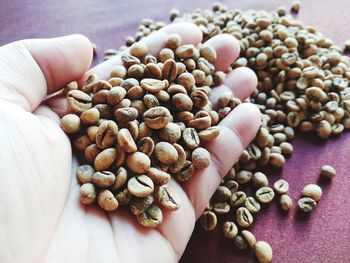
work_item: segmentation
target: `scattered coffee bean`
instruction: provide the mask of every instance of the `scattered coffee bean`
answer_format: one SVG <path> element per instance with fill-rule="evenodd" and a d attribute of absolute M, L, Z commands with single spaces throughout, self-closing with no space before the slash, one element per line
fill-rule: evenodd
<path fill-rule="evenodd" d="M 268 263 L 272 261 L 273 255 L 271 246 L 266 242 L 264 241 L 259 241 L 255 244 L 254 248 L 254 252 L 257 259 L 259 263 Z"/>
<path fill-rule="evenodd" d="M 142 214 L 137 215 L 137 221 L 142 225 L 146 227 L 154 228 L 161 224 L 163 219 L 163 215 L 161 209 L 155 205 L 152 204 L 151 206 L 146 209 L 147 210 L 141 213 Z"/>
<path fill-rule="evenodd" d="M 154 190 L 154 186 L 153 182 L 148 176 L 144 175 L 139 175 L 141 176 L 137 176 L 133 177 L 128 181 L 127 186 L 129 192 L 133 195 L 137 197 L 146 197 L 151 194 L 152 194 Z"/>
<path fill-rule="evenodd" d="M 316 201 L 319 201 L 322 195 L 322 190 L 318 185 L 314 184 L 307 184 L 302 190 L 302 196 L 311 198 Z"/>
<path fill-rule="evenodd" d="M 336 175 L 336 171 L 332 166 L 328 165 L 323 165 L 325 166 L 322 166 L 320 174 L 323 177 L 328 178 L 332 178 Z"/>
<path fill-rule="evenodd" d="M 159 187 L 156 196 L 157 194 L 157 199 L 158 201 L 165 209 L 173 211 L 178 210 L 180 207 L 181 202 L 179 197 L 175 190 L 171 187 L 168 185 L 163 185 Z"/>
<path fill-rule="evenodd" d="M 234 222 L 232 222 L 228 221 L 224 223 L 222 227 L 222 231 L 225 238 L 232 239 L 234 239 L 238 233 L 238 229 Z"/>
<path fill-rule="evenodd" d="M 117 209 L 118 207 L 118 202 L 116 198 L 115 198 L 113 194 L 110 190 L 105 189 L 101 191 L 100 191 L 98 195 L 98 203 L 101 208 L 107 211 L 113 211 Z"/>
<path fill-rule="evenodd" d="M 272 201 L 275 195 L 273 189 L 269 187 L 262 187 L 258 189 L 255 194 L 257 200 L 262 203 L 268 203 Z"/>
<path fill-rule="evenodd" d="M 239 207 L 236 213 L 236 217 L 238 225 L 244 228 L 248 228 L 253 222 L 253 217 L 247 208 L 243 207 Z"/>
<path fill-rule="evenodd" d="M 234 239 L 234 245 L 237 249 L 242 250 L 244 250 L 248 245 L 248 244 L 242 236 L 238 234 Z"/>
<path fill-rule="evenodd" d="M 199 222 L 203 229 L 207 231 L 211 231 L 214 230 L 217 224 L 217 218 L 216 214 L 210 211 L 205 211 L 201 216 L 199 220 Z"/>
<path fill-rule="evenodd" d="M 254 247 L 256 243 L 256 239 L 253 233 L 247 230 L 243 230 L 241 233 L 242 236 L 251 248 L 255 248 Z"/>
<path fill-rule="evenodd" d="M 289 211 L 291 209 L 292 205 L 292 200 L 290 196 L 286 194 L 285 194 L 281 195 L 281 196 L 279 200 L 280 207 L 285 211 Z"/>
<path fill-rule="evenodd" d="M 311 198 L 307 197 L 304 197 L 298 200 L 298 206 L 299 210 L 303 211 L 308 213 L 313 211 L 316 207 L 317 206 L 317 202 Z"/>
<path fill-rule="evenodd" d="M 286 180 L 281 179 L 277 180 L 274 184 L 273 187 L 276 193 L 280 194 L 283 195 L 281 194 L 286 194 L 288 192 L 289 188 L 289 184 Z"/>

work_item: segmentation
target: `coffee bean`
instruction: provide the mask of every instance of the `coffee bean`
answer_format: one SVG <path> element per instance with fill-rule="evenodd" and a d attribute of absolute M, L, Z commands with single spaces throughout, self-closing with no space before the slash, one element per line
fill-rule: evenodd
<path fill-rule="evenodd" d="M 101 208 L 107 211 L 113 211 L 117 209 L 119 204 L 118 203 L 117 199 L 114 196 L 112 192 L 106 189 L 101 191 L 100 191 L 98 195 L 98 203 Z"/>
<path fill-rule="evenodd" d="M 137 216 L 138 215 L 144 212 L 153 204 L 154 200 L 153 196 L 151 195 L 148 196 L 144 198 L 134 197 L 130 200 L 130 209 L 133 214 Z"/>
<path fill-rule="evenodd" d="M 236 176 L 235 180 L 240 184 L 246 184 L 251 181 L 252 176 L 252 172 L 243 170 L 239 172 L 236 175 Z"/>
<path fill-rule="evenodd" d="M 115 160 L 117 155 L 117 150 L 114 148 L 108 148 L 104 150 L 97 155 L 94 161 L 94 166 L 97 171 L 101 171 L 106 170 L 110 167 Z"/>
<path fill-rule="evenodd" d="M 257 188 L 265 187 L 268 186 L 268 180 L 266 176 L 266 175 L 260 172 L 256 172 L 256 174 L 255 172 L 252 178 L 252 181 L 253 185 Z"/>
<path fill-rule="evenodd" d="M 199 137 L 201 141 L 211 141 L 218 137 L 220 133 L 220 131 L 218 127 L 217 126 L 213 126 L 209 128 L 201 131 L 198 134 Z"/>
<path fill-rule="evenodd" d="M 179 140 L 181 136 L 181 132 L 180 128 L 177 124 L 173 123 L 168 123 L 164 128 L 159 131 L 159 136 L 161 139 L 170 143 L 174 143 L 178 140 Z"/>
<path fill-rule="evenodd" d="M 336 175 L 336 171 L 332 166 L 328 165 L 323 165 L 325 166 L 322 166 L 320 175 L 323 177 L 328 178 L 332 178 Z"/>
<path fill-rule="evenodd" d="M 93 164 L 96 157 L 101 151 L 97 146 L 96 144 L 92 144 L 88 146 L 87 146 L 84 151 L 84 156 L 86 160 L 89 164 Z"/>
<path fill-rule="evenodd" d="M 176 49 L 180 46 L 182 41 L 180 36 L 177 34 L 170 34 L 168 37 L 167 41 L 166 42 L 165 47 L 175 50 Z"/>
<path fill-rule="evenodd" d="M 165 209 L 172 211 L 178 210 L 180 207 L 181 201 L 178 195 L 174 189 L 168 185 L 163 185 L 159 187 L 157 193 L 156 192 L 157 200 Z"/>
<path fill-rule="evenodd" d="M 168 109 L 164 107 L 154 107 L 149 109 L 142 115 L 147 126 L 153 129 L 161 129 L 165 127 L 170 121 L 170 115 L 171 115 Z"/>
<path fill-rule="evenodd" d="M 144 56 L 148 53 L 148 49 L 146 45 L 144 43 L 140 42 L 136 42 L 130 46 L 129 51 L 129 52 L 131 55 L 139 58 Z"/>
<path fill-rule="evenodd" d="M 268 203 L 272 201 L 275 195 L 273 189 L 272 189 L 269 187 L 262 187 L 258 189 L 255 194 L 257 200 L 262 203 Z"/>
<path fill-rule="evenodd" d="M 184 166 L 186 161 L 186 154 L 182 146 L 178 144 L 174 143 L 173 146 L 176 150 L 178 155 L 178 157 L 175 163 L 169 166 L 169 172 L 173 173 L 177 173 L 181 171 L 181 170 Z"/>
<path fill-rule="evenodd" d="M 304 197 L 298 200 L 298 206 L 299 210 L 300 210 L 307 213 L 311 212 L 316 208 L 317 204 L 317 202 L 311 198 L 307 197 Z"/>
<path fill-rule="evenodd" d="M 146 227 L 154 228 L 161 224 L 163 219 L 163 217 L 162 212 L 160 208 L 154 205 L 151 205 L 147 210 L 137 216 L 137 221 L 142 225 Z"/>
<path fill-rule="evenodd" d="M 267 242 L 263 241 L 259 241 L 255 244 L 254 248 L 254 252 L 256 257 L 259 262 L 260 263 L 268 263 L 272 261 L 273 255 L 271 247 Z"/>
<path fill-rule="evenodd" d="M 181 93 L 177 93 L 172 97 L 172 101 L 173 105 L 177 111 L 189 111 L 192 109 L 193 105 L 193 103 L 190 97 L 186 94 Z"/>
<path fill-rule="evenodd" d="M 254 247 L 256 243 L 256 239 L 253 233 L 247 230 L 243 230 L 241 233 L 241 234 L 244 239 L 248 244 L 251 248 L 255 248 Z"/>
<path fill-rule="evenodd" d="M 271 164 L 276 167 L 282 167 L 284 165 L 285 161 L 285 160 L 284 156 L 278 153 L 271 153 L 270 156 L 270 164 Z"/>
<path fill-rule="evenodd" d="M 121 60 L 123 64 L 126 68 L 128 68 L 132 65 L 136 64 L 140 64 L 140 60 L 136 57 L 128 54 L 122 54 L 121 56 Z"/>
<path fill-rule="evenodd" d="M 126 76 L 127 71 L 125 67 L 122 65 L 118 65 L 114 67 L 113 67 L 111 71 L 110 76 L 111 78 L 115 78 L 116 77 L 124 79 Z"/>
<path fill-rule="evenodd" d="M 279 202 L 281 208 L 285 211 L 289 211 L 291 209 L 292 205 L 292 201 L 291 197 L 286 194 L 282 194 L 284 195 L 281 195 Z"/>
<path fill-rule="evenodd" d="M 138 111 L 134 108 L 133 107 L 130 107 L 126 108 L 121 108 L 116 110 L 115 113 L 115 117 L 117 121 L 125 123 L 128 122 L 132 121 L 136 119 L 138 115 Z"/>
<path fill-rule="evenodd" d="M 65 132 L 70 134 L 73 133 L 77 133 L 80 129 L 81 125 L 80 118 L 77 116 L 73 114 L 68 114 L 64 116 L 61 121 L 61 127 L 64 131 Z"/>
<path fill-rule="evenodd" d="M 322 190 L 318 185 L 314 184 L 307 184 L 302 190 L 302 196 L 311 198 L 316 201 L 319 201 L 322 195 Z"/>
<path fill-rule="evenodd" d="M 210 153 L 205 149 L 201 147 L 197 147 L 199 148 L 194 149 L 192 153 L 192 162 L 195 167 L 196 168 L 201 170 L 206 168 L 210 165 L 211 161 Z"/>
<path fill-rule="evenodd" d="M 129 189 L 125 189 L 121 191 L 116 194 L 115 197 L 117 200 L 120 206 L 121 205 L 125 205 L 129 204 L 131 199 L 131 195 L 128 190 Z"/>
<path fill-rule="evenodd" d="M 244 238 L 240 235 L 236 235 L 236 237 L 234 239 L 234 245 L 237 249 L 242 250 L 244 250 L 248 245 Z"/>
<path fill-rule="evenodd" d="M 230 239 L 234 239 L 238 233 L 238 229 L 234 222 L 233 222 L 228 221 L 223 224 L 222 231 L 225 238 Z"/>
<path fill-rule="evenodd" d="M 213 196 L 216 200 L 221 201 L 226 201 L 230 198 L 232 193 L 231 193 L 230 189 L 225 186 L 219 186 L 216 190 Z"/>
<path fill-rule="evenodd" d="M 118 134 L 117 135 L 117 139 L 119 144 L 123 149 L 125 152 L 130 153 L 136 152 L 137 148 L 137 147 L 128 129 L 122 128 L 124 129 L 119 130 Z"/>
<path fill-rule="evenodd" d="M 77 113 L 81 113 L 91 108 L 92 106 L 92 101 L 91 97 L 87 94 L 79 90 L 72 90 L 68 92 L 67 97 L 68 105 L 73 112 Z"/>
<path fill-rule="evenodd" d="M 232 195 L 229 201 L 231 206 L 235 207 L 239 207 L 239 206 L 243 205 L 246 199 L 246 196 L 245 192 L 241 191 L 239 191 L 237 192 L 232 194 Z"/>
<path fill-rule="evenodd" d="M 100 117 L 100 113 L 96 108 L 92 108 L 83 112 L 80 117 L 81 121 L 85 124 L 96 124 Z"/>
<path fill-rule="evenodd" d="M 230 180 L 225 182 L 225 186 L 230 190 L 231 194 L 232 196 L 232 194 L 237 192 L 239 187 L 238 183 L 237 182 L 233 180 Z"/>
<path fill-rule="evenodd" d="M 212 46 L 207 44 L 203 44 L 199 49 L 200 53 L 200 55 L 211 63 L 215 63 L 216 59 L 217 59 L 217 55 L 215 50 Z"/>
<path fill-rule="evenodd" d="M 151 162 L 149 157 L 145 154 L 141 152 L 135 152 L 131 154 L 126 158 L 126 163 L 130 170 L 135 173 L 140 174 L 146 173 L 149 170 Z"/>
<path fill-rule="evenodd" d="M 152 167 L 151 166 L 148 172 L 147 171 L 147 176 L 152 179 L 153 183 L 157 185 L 163 185 L 168 183 L 170 179 L 170 175 L 167 173 L 156 168 Z"/>
<path fill-rule="evenodd" d="M 115 173 L 115 178 L 114 182 L 112 186 L 112 190 L 115 191 L 120 189 L 126 184 L 128 177 L 127 170 L 125 168 L 121 167 L 119 167 Z"/>
<path fill-rule="evenodd" d="M 208 97 L 206 93 L 200 90 L 196 90 L 192 91 L 190 96 L 193 102 L 193 105 L 198 108 L 203 108 L 206 104 L 207 106 L 208 101 L 209 101 Z"/>
<path fill-rule="evenodd" d="M 171 82 L 174 81 L 177 75 L 177 66 L 175 60 L 171 59 L 169 59 L 165 61 L 162 68 L 162 77 L 163 79 L 167 79 Z"/>
<path fill-rule="evenodd" d="M 154 190 L 154 186 L 153 182 L 148 176 L 144 175 L 138 175 L 140 176 L 131 177 L 133 178 L 129 179 L 127 186 L 129 192 L 133 195 L 137 197 L 146 197 L 151 194 L 152 194 Z"/>
<path fill-rule="evenodd" d="M 211 231 L 214 230 L 217 224 L 217 219 L 216 214 L 210 211 L 205 211 L 201 216 L 199 220 L 199 222 L 203 229 L 207 231 Z"/>
<path fill-rule="evenodd" d="M 185 72 L 183 73 L 181 73 L 177 78 L 177 82 L 184 87 L 185 87 L 186 90 L 189 91 L 192 89 L 195 84 L 195 80 L 192 74 Z"/>
<path fill-rule="evenodd" d="M 114 87 L 110 89 L 107 99 L 110 106 L 111 104 L 112 106 L 116 105 L 122 101 L 125 97 L 127 93 L 125 89 L 121 87 Z"/>
<path fill-rule="evenodd" d="M 178 47 L 175 51 L 176 56 L 182 59 L 184 59 L 192 57 L 194 53 L 195 48 L 194 47 L 192 44 L 187 44 L 189 45 L 183 45 Z"/>
<path fill-rule="evenodd" d="M 104 149 L 105 149 L 113 145 L 116 141 L 117 140 L 118 128 L 117 124 L 113 121 L 104 121 L 99 127 L 97 131 L 96 140 L 96 144 L 99 148 Z"/>
<path fill-rule="evenodd" d="M 261 207 L 259 203 L 259 201 L 258 203 L 254 197 L 250 197 L 246 198 L 246 199 L 244 203 L 244 205 L 248 210 L 249 212 L 253 213 L 257 213 L 259 212 Z"/>
<path fill-rule="evenodd" d="M 72 90 L 77 90 L 78 88 L 78 83 L 75 81 L 73 81 L 67 84 L 66 85 L 63 89 L 62 92 L 63 95 L 67 95 L 68 92 Z"/>
<path fill-rule="evenodd" d="M 86 164 L 78 167 L 77 171 L 77 175 L 78 179 L 82 184 L 87 183 L 91 183 L 92 181 L 92 177 L 95 172 L 95 169 L 90 165 Z"/>
<path fill-rule="evenodd" d="M 177 161 L 178 155 L 178 153 L 174 146 L 169 143 L 165 142 L 160 142 L 155 145 L 154 153 L 158 160 L 165 164 L 173 164 Z"/>
<path fill-rule="evenodd" d="M 217 215 L 222 214 L 226 214 L 230 212 L 230 205 L 226 202 L 217 202 L 213 204 L 213 210 Z"/>
<path fill-rule="evenodd" d="M 91 204 L 95 201 L 96 197 L 96 191 L 95 186 L 91 183 L 86 183 L 81 185 L 79 193 L 79 198 L 81 203 L 86 205 Z"/>
<path fill-rule="evenodd" d="M 248 209 L 244 207 L 239 207 L 236 213 L 236 217 L 238 225 L 244 228 L 248 228 L 253 222 L 253 218 L 251 214 Z"/>
<path fill-rule="evenodd" d="M 191 120 L 188 122 L 188 126 L 191 127 L 195 128 L 197 130 L 201 130 L 209 128 L 211 125 L 211 118 L 209 114 L 205 111 L 200 111 L 196 113 L 193 120 Z"/>
<path fill-rule="evenodd" d="M 114 182 L 115 180 L 115 174 L 109 171 L 100 171 L 102 172 L 97 172 L 93 174 L 92 178 L 92 182 L 97 186 L 102 188 L 106 188 L 111 186 Z"/>
<path fill-rule="evenodd" d="M 186 161 L 184 165 L 181 170 L 177 173 L 175 173 L 175 176 L 178 181 L 186 181 L 190 179 L 194 174 L 195 172 L 195 168 L 191 161 Z"/>
<path fill-rule="evenodd" d="M 281 194 L 286 194 L 288 192 L 289 188 L 289 184 L 286 180 L 281 179 L 279 180 L 278 180 L 274 183 L 273 187 L 276 192 L 276 193 Z"/>
<path fill-rule="evenodd" d="M 197 131 L 193 128 L 186 128 L 183 133 L 182 136 L 183 139 L 185 143 L 188 148 L 193 149 L 198 147 L 200 143 L 199 137 Z"/>

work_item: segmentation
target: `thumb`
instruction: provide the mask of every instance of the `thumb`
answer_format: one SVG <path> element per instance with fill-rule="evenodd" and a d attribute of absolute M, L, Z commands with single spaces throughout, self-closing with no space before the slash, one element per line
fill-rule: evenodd
<path fill-rule="evenodd" d="M 69 36 L 47 39 L 35 39 L 23 40 L 11 43 L 0 48 L 0 56 L 2 59 L 0 63 L 0 100 L 5 100 L 16 104 L 28 111 L 34 111 L 47 95 L 55 92 L 61 89 L 65 84 L 78 78 L 89 68 L 92 60 L 92 49 L 91 42 L 85 37 L 81 35 L 71 35 Z"/>

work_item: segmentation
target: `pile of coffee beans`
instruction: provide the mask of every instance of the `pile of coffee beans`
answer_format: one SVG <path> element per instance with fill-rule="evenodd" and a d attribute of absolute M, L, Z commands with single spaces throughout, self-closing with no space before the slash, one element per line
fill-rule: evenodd
<path fill-rule="evenodd" d="M 179 209 L 181 202 L 175 190 L 168 184 L 172 177 L 180 181 L 189 180 L 195 172 L 209 166 L 211 161 L 210 153 L 200 145 L 204 142 L 212 141 L 219 135 L 218 122 L 228 114 L 240 101 L 235 98 L 228 98 L 224 108 L 214 111 L 208 98 L 212 86 L 222 84 L 226 75 L 222 72 L 215 71 L 216 52 L 213 47 L 206 44 L 195 47 L 191 45 L 182 45 L 180 35 L 174 34 L 168 37 L 165 48 L 160 51 L 157 57 L 148 54 L 148 47 L 144 44 L 136 42 L 131 45 L 128 51 L 121 54 L 122 64 L 114 67 L 108 80 L 102 80 L 96 75 L 92 74 L 80 88 L 76 82 L 69 83 L 64 89 L 70 110 L 74 113 L 62 117 L 61 127 L 70 137 L 75 148 L 80 152 L 82 165 L 77 169 L 77 176 L 81 184 L 80 193 L 80 201 L 87 206 L 96 202 L 105 211 L 114 211 L 120 206 L 128 206 L 140 224 L 146 227 L 157 227 L 162 221 L 162 209 L 173 211 Z"/>
<path fill-rule="evenodd" d="M 322 139 L 338 136 L 346 129 L 350 129 L 350 65 L 348 57 L 342 55 L 341 48 L 325 37 L 314 28 L 306 25 L 287 14 L 287 8 L 279 7 L 275 12 L 230 10 L 220 3 L 216 3 L 211 10 L 197 10 L 192 13 L 181 14 L 177 9 L 170 10 L 170 20 L 174 23 L 185 21 L 195 23 L 203 33 L 203 42 L 221 33 L 231 34 L 240 41 L 240 56 L 227 72 L 239 67 L 250 67 L 258 76 L 258 85 L 248 101 L 258 106 L 262 114 L 262 124 L 254 141 L 246 148 L 237 162 L 228 173 L 214 194 L 199 222 L 204 229 L 210 231 L 216 228 L 218 214 L 234 213 L 234 221 L 225 222 L 223 226 L 223 236 L 234 240 L 234 245 L 239 249 L 244 249 L 249 245 L 254 250 L 259 262 L 270 262 L 272 258 L 272 249 L 265 241 L 256 241 L 254 235 L 245 229 L 253 223 L 255 214 L 260 211 L 261 206 L 272 201 L 278 195 L 281 209 L 289 211 L 294 203 L 288 194 L 289 188 L 288 181 L 278 180 L 273 186 L 269 186 L 268 176 L 262 172 L 262 167 L 271 166 L 281 168 L 293 151 L 292 141 L 296 130 L 315 134 Z M 121 52 L 152 32 L 163 27 L 165 23 L 143 18 L 134 37 L 130 36 L 126 38 L 126 44 L 113 54 Z M 302 191 L 302 197 L 298 202 L 298 207 L 301 211 L 310 212 L 314 209 L 321 194 L 319 187 L 312 184 Z M 336 174 L 334 167 L 326 165 L 321 169 L 321 176 L 331 178 Z M 220 98 L 222 115 L 232 98 L 225 95 Z M 301 7 L 300 1 L 294 1 L 290 9 L 292 13 L 298 13 Z M 246 185 L 253 187 L 254 196 L 248 196 Z M 346 42 L 346 51 L 350 44 Z"/>

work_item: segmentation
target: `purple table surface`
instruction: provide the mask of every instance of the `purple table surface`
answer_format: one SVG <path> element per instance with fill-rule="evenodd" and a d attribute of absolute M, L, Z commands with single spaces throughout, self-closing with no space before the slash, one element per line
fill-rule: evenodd
<path fill-rule="evenodd" d="M 268 206 L 264 206 L 263 210 L 256 218 L 252 230 L 259 240 L 267 240 L 274 250 L 274 262 L 325 262 L 333 263 L 350 262 L 350 202 L 346 199 L 350 199 L 350 164 L 349 160 L 350 134 L 346 133 L 338 138 L 323 142 L 308 135 L 298 135 L 293 144 L 295 151 L 282 170 L 269 171 L 269 176 L 271 183 L 281 177 L 290 182 L 290 193 L 295 203 L 299 196 L 301 188 L 308 183 L 320 183 L 324 192 L 323 196 L 314 212 L 308 216 L 302 215 L 296 211 L 295 207 L 287 214 L 282 212 L 275 202 Z M 203 0 L 187 1 L 183 0 L 175 1 L 149 0 L 119 1 L 106 0 L 102 1 L 72 1 L 0 0 L 0 45 L 24 38 L 51 37 L 75 33 L 80 33 L 89 37 L 98 47 L 94 64 L 102 60 L 104 49 L 112 47 L 116 48 L 123 43 L 125 36 L 134 34 L 140 20 L 144 17 L 167 22 L 169 10 L 174 7 L 186 12 L 199 8 L 210 8 L 213 2 Z M 313 26 L 340 45 L 350 36 L 350 31 L 347 24 L 350 19 L 350 0 L 322 1 L 304 0 L 298 18 L 307 24 Z M 251 251 L 240 252 L 234 249 L 232 242 L 224 239 L 219 228 L 213 232 L 207 233 L 196 227 L 181 262 L 250 262 L 254 260 Z M 231 8 L 275 10 L 279 5 L 290 6 L 291 1 L 279 1 L 275 0 L 261 1 L 247 0 L 243 1 L 221 1 Z M 332 182 L 319 181 L 319 169 L 324 164 L 333 165 L 337 170 L 337 175 Z M 233 217 L 232 213 L 220 219 L 219 223 Z"/>

